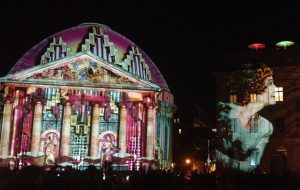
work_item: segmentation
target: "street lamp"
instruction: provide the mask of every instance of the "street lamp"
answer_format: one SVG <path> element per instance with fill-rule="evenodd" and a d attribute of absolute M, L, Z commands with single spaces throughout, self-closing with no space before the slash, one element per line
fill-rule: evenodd
<path fill-rule="evenodd" d="M 186 163 L 185 168 L 185 177 L 188 179 L 190 179 L 191 175 L 191 168 L 192 170 L 191 165 L 191 159 L 187 158 L 185 160 L 185 165 Z"/>
<path fill-rule="evenodd" d="M 189 165 L 191 161 L 191 160 L 187 158 L 185 161 L 186 164 Z"/>
<path fill-rule="evenodd" d="M 191 159 L 187 158 L 185 161 L 187 170 L 188 172 L 191 168 L 190 163 L 191 165 Z"/>

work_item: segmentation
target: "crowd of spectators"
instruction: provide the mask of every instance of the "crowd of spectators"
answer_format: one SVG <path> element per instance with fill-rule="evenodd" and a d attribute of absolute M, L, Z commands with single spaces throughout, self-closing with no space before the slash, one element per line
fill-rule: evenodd
<path fill-rule="evenodd" d="M 195 171 L 189 174 L 172 172 L 165 170 L 155 170 L 127 172 L 125 171 L 111 171 L 104 173 L 91 165 L 85 170 L 77 170 L 70 167 L 63 168 L 59 167 L 54 167 L 49 170 L 35 166 L 27 166 L 20 170 L 11 170 L 8 168 L 0 168 L 0 190 L 148 190 L 199 190 L 217 190 L 226 189 L 235 190 L 280 189 L 287 189 L 292 190 L 300 189 L 300 175 L 295 173 L 287 172 L 279 174 L 264 174 L 236 173 L 224 172 L 220 175 L 212 174 L 202 174 Z"/>

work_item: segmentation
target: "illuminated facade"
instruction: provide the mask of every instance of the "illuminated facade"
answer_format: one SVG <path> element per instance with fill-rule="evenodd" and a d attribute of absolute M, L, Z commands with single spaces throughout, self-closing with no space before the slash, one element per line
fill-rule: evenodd
<path fill-rule="evenodd" d="M 148 56 L 131 41 L 106 26 L 94 23 L 87 23 L 57 33 L 40 42 L 20 58 L 5 77 L 0 78 L 2 93 L 0 161 L 3 166 L 10 164 L 31 164 L 47 166 L 56 164 L 63 165 L 70 165 L 76 168 L 84 168 L 90 164 L 100 167 L 109 162 L 115 169 L 138 170 L 142 167 L 160 167 L 167 168 L 171 166 L 171 135 L 174 106 L 173 97 L 162 75 Z"/>

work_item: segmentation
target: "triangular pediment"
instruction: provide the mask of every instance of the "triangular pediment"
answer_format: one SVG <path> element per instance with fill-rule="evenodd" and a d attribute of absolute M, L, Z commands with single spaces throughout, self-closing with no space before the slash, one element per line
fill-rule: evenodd
<path fill-rule="evenodd" d="M 144 88 L 156 90 L 160 87 L 151 82 L 137 77 L 117 66 L 112 64 L 106 63 L 105 62 L 93 57 L 93 55 L 85 54 L 78 54 L 68 58 L 54 62 L 44 65 L 39 65 L 29 69 L 3 77 L 0 80 L 3 81 L 12 81 L 24 83 L 51 84 L 59 84 L 77 86 L 109 87 L 115 87 Z"/>

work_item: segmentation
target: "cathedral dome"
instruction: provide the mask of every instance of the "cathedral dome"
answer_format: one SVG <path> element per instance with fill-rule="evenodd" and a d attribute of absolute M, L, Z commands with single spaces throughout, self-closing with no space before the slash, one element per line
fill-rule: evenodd
<path fill-rule="evenodd" d="M 146 53 L 140 49 L 137 45 L 127 38 L 104 25 L 96 23 L 84 23 L 77 26 L 66 29 L 50 36 L 43 40 L 33 47 L 23 55 L 11 69 L 8 74 L 11 74 L 28 69 L 41 64 L 44 64 L 67 58 L 78 53 L 83 53 L 88 52 L 92 54 L 101 61 L 108 64 L 113 64 L 118 66 L 129 72 L 135 76 L 148 80 L 157 85 L 162 89 L 169 90 L 167 83 L 156 66 Z M 56 54 L 55 49 L 59 46 L 64 53 L 62 56 L 56 56 L 52 54 Z"/>

